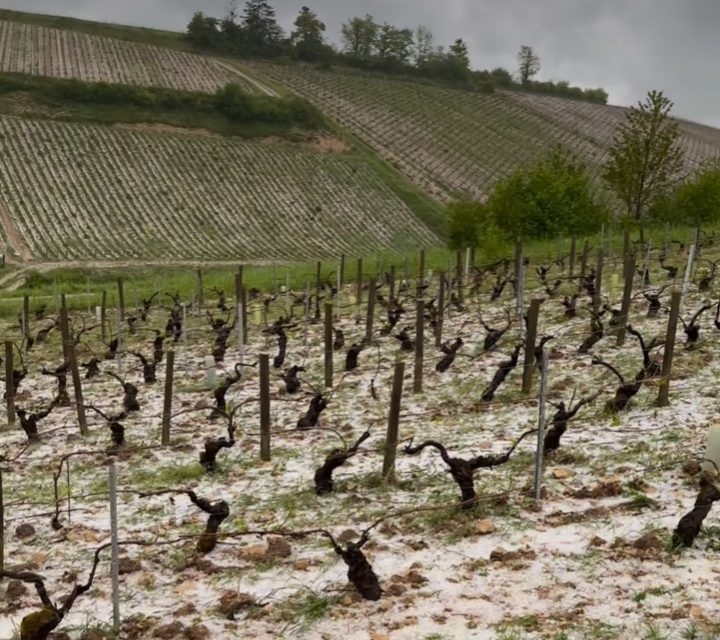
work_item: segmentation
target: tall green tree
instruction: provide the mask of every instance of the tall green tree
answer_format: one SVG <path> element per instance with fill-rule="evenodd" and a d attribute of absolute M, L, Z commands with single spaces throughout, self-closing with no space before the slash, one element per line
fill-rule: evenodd
<path fill-rule="evenodd" d="M 421 25 L 417 29 L 415 35 L 415 43 L 413 51 L 413 62 L 416 67 L 420 69 L 427 63 L 436 51 L 434 43 L 434 35 L 428 27 Z"/>
<path fill-rule="evenodd" d="M 582 235 L 598 231 L 605 218 L 605 208 L 597 193 L 584 162 L 558 148 L 531 168 L 519 170 L 496 184 L 486 203 L 486 209 L 490 212 L 492 220 L 503 233 L 506 239 L 512 241 L 519 237 L 525 239 L 556 237 L 560 235 Z"/>
<path fill-rule="evenodd" d="M 697 226 L 720 223 L 720 162 L 716 159 L 705 164 L 703 168 L 692 176 L 687 177 L 680 183 L 672 194 L 655 202 L 651 210 L 651 214 L 653 218 L 678 224 L 690 224 Z"/>
<path fill-rule="evenodd" d="M 461 39 L 456 39 L 449 49 L 448 57 L 461 68 L 468 70 L 470 65 L 469 54 L 467 44 Z"/>
<path fill-rule="evenodd" d="M 379 28 L 371 15 L 367 15 L 363 18 L 359 17 L 353 17 L 341 26 L 341 34 L 345 52 L 355 59 L 362 60 L 369 60 L 374 54 L 377 41 Z"/>
<path fill-rule="evenodd" d="M 307 6 L 303 6 L 299 14 L 294 23 L 295 29 L 291 34 L 291 43 L 294 47 L 297 55 L 300 59 L 313 61 L 323 57 L 327 50 L 323 35 L 326 29 L 325 25 L 318 17 L 316 13 L 310 10 Z"/>
<path fill-rule="evenodd" d="M 525 85 L 529 84 L 530 80 L 540 71 L 540 59 L 533 51 L 532 47 L 526 45 L 522 45 L 517 57 L 519 68 L 519 73 L 521 84 Z"/>
<path fill-rule="evenodd" d="M 403 66 L 409 64 L 410 59 L 414 42 L 413 31 L 405 28 L 401 29 L 386 23 L 379 28 L 376 46 L 376 54 L 379 60 L 387 66 Z"/>
<path fill-rule="evenodd" d="M 646 98 L 628 111 L 625 120 L 617 129 L 609 158 L 603 169 L 603 177 L 609 186 L 626 206 L 628 218 L 639 224 L 646 216 L 650 208 L 660 199 L 667 196 L 678 179 L 683 166 L 683 152 L 680 145 L 680 134 L 678 124 L 669 117 L 673 104 L 661 91 L 650 91 Z"/>
<path fill-rule="evenodd" d="M 187 32 L 186 37 L 193 45 L 205 49 L 216 47 L 219 31 L 219 23 L 217 19 L 206 15 L 201 12 L 196 12 L 193 16 L 187 27 Z"/>
<path fill-rule="evenodd" d="M 274 8 L 265 0 L 247 0 L 242 17 L 242 25 L 247 51 L 250 55 L 267 55 L 278 49 L 284 34 L 276 19 Z"/>

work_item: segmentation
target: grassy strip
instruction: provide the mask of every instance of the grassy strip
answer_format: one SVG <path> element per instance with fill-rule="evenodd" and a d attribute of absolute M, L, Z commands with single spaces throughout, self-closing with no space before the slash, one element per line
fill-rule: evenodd
<path fill-rule="evenodd" d="M 184 300 L 190 300 L 197 292 L 197 271 L 187 268 L 149 268 L 140 266 L 135 269 L 64 269 L 45 273 L 31 272 L 24 287 L 0 294 L 0 316 L 15 316 L 20 312 L 23 294 L 31 296 L 31 309 L 46 303 L 49 311 L 54 311 L 59 301 L 59 293 L 67 293 L 70 308 L 81 310 L 100 304 L 101 291 L 106 290 L 109 307 L 116 304 L 117 279 L 123 277 L 127 307 L 135 306 L 140 299 L 150 297 L 155 291 L 170 292 L 179 291 Z M 245 265 L 244 270 L 244 281 L 247 287 L 270 293 L 284 286 L 287 277 L 291 290 L 300 292 L 308 285 L 314 290 L 316 263 L 264 265 Z M 395 265 L 397 277 L 415 277 L 419 266 L 419 253 L 407 254 L 376 254 L 363 257 L 363 271 L 365 278 L 389 269 L 389 265 Z M 565 238 L 526 243 L 523 254 L 535 263 L 548 261 L 569 253 L 570 241 Z M 237 269 L 225 268 L 209 268 L 203 270 L 204 295 L 206 300 L 217 299 L 211 289 L 215 287 L 226 292 L 229 298 L 234 297 L 234 277 Z M 453 270 L 456 263 L 456 252 L 445 249 L 426 251 L 426 270 Z M 606 255 L 618 255 L 623 249 L 623 232 L 615 231 L 604 235 L 603 245 Z M 687 246 L 693 239 L 693 228 L 683 227 L 670 230 L 670 239 L 682 241 Z M 320 275 L 325 280 L 336 283 L 338 262 L 324 262 Z M 664 241 L 664 228 L 645 229 L 652 247 L 661 247 Z M 356 258 L 347 257 L 345 265 L 345 283 L 354 282 L 356 278 Z M 600 245 L 599 236 L 587 239 L 594 250 Z M 578 266 L 584 239 L 577 239 Z M 482 255 L 477 255 L 475 264 L 482 265 L 485 261 Z M 594 251 L 589 265 L 594 265 Z M 0 270 L 0 276 L 7 272 Z"/>
<path fill-rule="evenodd" d="M 190 43 L 185 40 L 183 33 L 149 28 L 91 21 L 69 17 L 39 14 L 4 9 L 0 9 L 0 20 L 17 22 L 52 28 L 74 31 L 97 36 L 114 38 L 123 40 L 193 52 L 194 50 Z"/>

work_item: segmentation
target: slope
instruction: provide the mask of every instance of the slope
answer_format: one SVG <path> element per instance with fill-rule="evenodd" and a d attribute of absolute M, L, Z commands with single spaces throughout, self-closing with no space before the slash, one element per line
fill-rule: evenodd
<path fill-rule="evenodd" d="M 350 154 L 318 153 L 287 144 L 248 143 L 221 137 L 0 117 L 0 203 L 12 220 L 16 237 L 34 259 L 51 260 L 157 261 L 300 260 L 429 246 L 440 241 L 360 157 Z"/>
<path fill-rule="evenodd" d="M 566 99 L 513 92 L 499 92 L 487 95 L 348 70 L 323 71 L 313 67 L 252 62 L 247 67 L 283 84 L 315 104 L 370 145 L 430 194 L 444 202 L 461 195 L 483 199 L 495 183 L 518 168 L 536 160 L 554 146 L 560 144 L 574 151 L 588 162 L 591 171 L 597 174 L 611 144 L 615 129 L 624 116 L 625 108 L 600 105 Z M 720 153 L 720 131 L 680 120 L 687 170 Z"/>

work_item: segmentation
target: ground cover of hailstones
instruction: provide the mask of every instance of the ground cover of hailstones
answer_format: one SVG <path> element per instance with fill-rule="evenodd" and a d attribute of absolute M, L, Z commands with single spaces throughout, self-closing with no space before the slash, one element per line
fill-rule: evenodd
<path fill-rule="evenodd" d="M 555 97 L 504 91 L 498 91 L 491 95 L 348 70 L 323 71 L 310 66 L 282 65 L 247 61 L 247 66 L 258 74 L 282 83 L 317 106 L 376 150 L 383 157 L 397 166 L 425 191 L 444 201 L 452 200 L 460 192 L 483 200 L 498 180 L 546 155 L 548 149 L 560 143 L 585 160 L 591 173 L 599 176 L 617 126 L 624 120 L 626 109 Z M 717 129 L 679 121 L 688 172 L 718 154 L 720 139 Z"/>
<path fill-rule="evenodd" d="M 206 637 L 398 639 L 421 638 L 717 638 L 720 604 L 716 596 L 720 529 L 712 510 L 694 547 L 677 554 L 669 550 L 670 532 L 696 499 L 698 481 L 687 461 L 703 455 L 707 425 L 716 419 L 718 331 L 713 327 L 713 310 L 700 317 L 700 342 L 686 351 L 680 327 L 670 408 L 656 409 L 657 383 L 647 382 L 624 412 L 614 415 L 602 409 L 618 384 L 576 347 L 589 333 L 586 297 L 578 302 L 578 319 L 567 320 L 557 294 L 542 304 L 538 335 L 550 334 L 548 398 L 554 402 L 587 396 L 602 388 L 604 394 L 572 420 L 558 450 L 545 461 L 545 498 L 537 504 L 530 498 L 535 440 L 526 438 L 506 465 L 475 472 L 478 506 L 466 514 L 457 508 L 458 492 L 435 450 L 408 457 L 399 446 L 396 485 L 385 485 L 380 475 L 393 365 L 397 357 L 408 358 L 399 439 L 438 440 L 459 457 L 502 452 L 537 421 L 536 383 L 531 397 L 520 394 L 521 367 L 515 368 L 490 404 L 480 401 L 483 390 L 521 336 L 516 322 L 491 353 L 484 353 L 478 310 L 489 327 L 502 327 L 513 302 L 510 284 L 497 302 L 488 300 L 494 277 L 489 275 L 478 294 L 466 296 L 464 313 L 451 306 L 445 319 L 444 339 L 465 341 L 446 373 L 433 370 L 442 355 L 426 329 L 425 393 L 412 395 L 412 356 L 403 354 L 395 337 L 375 334 L 375 344 L 361 351 L 358 370 L 342 375 L 345 350 L 335 353 L 336 385 L 317 429 L 301 432 L 294 427 L 308 406 L 309 395 L 287 396 L 277 378 L 272 382 L 272 462 L 260 463 L 257 403 L 258 375 L 254 367 L 226 394 L 230 407 L 239 407 L 236 446 L 219 451 L 217 471 L 207 475 L 197 461 L 205 438 L 224 435 L 224 423 L 207 419 L 213 395 L 204 385 L 204 362 L 213 342 L 205 318 L 191 316 L 178 346 L 171 449 L 132 450 L 159 443 L 163 369 L 155 385 L 145 385 L 137 368 L 127 378 L 139 387 L 140 412 L 125 420 L 126 452 L 116 455 L 120 491 L 192 488 L 200 497 L 227 500 L 231 512 L 220 531 L 329 529 L 336 537 L 353 539 L 382 516 L 426 506 L 430 509 L 389 518 L 373 529 L 365 550 L 385 592 L 378 602 L 361 600 L 346 580 L 346 567 L 323 537 L 268 539 L 251 536 L 222 538 L 215 551 L 198 556 L 194 536 L 168 545 L 122 548 L 122 637 Z M 71 590 L 73 574 L 84 580 L 94 549 L 108 540 L 107 472 L 103 454 L 71 458 L 71 513 L 68 519 L 65 482 L 60 481 L 60 531 L 50 527 L 54 503 L 51 474 L 62 455 L 79 450 L 103 450 L 111 444 L 105 423 L 90 411 L 90 436 L 80 439 L 73 408 L 57 408 L 40 426 L 41 442 L 28 447 L 20 429 L 0 432 L 6 504 L 6 562 L 45 574 L 50 594 L 57 599 Z M 121 538 L 160 542 L 201 534 L 206 517 L 183 496 L 120 494 Z M 109 563 L 104 555 L 94 588 L 77 601 L 61 627 L 75 639 L 91 628 L 106 628 L 111 618 Z M 322 324 L 306 325 L 301 321 L 290 331 L 286 366 L 303 365 L 301 393 L 323 386 Z M 61 363 L 57 333 L 24 357 L 30 375 L 20 384 L 18 405 L 39 408 L 51 403 L 55 382 L 37 371 Z M 372 434 L 352 460 L 335 472 L 335 492 L 318 498 L 313 489 L 313 473 L 343 436 L 351 444 L 368 428 Z M 251 303 L 249 343 L 241 356 L 232 334 L 224 365 L 228 374 L 237 360 L 253 363 L 261 350 L 275 354 L 275 338 L 263 334 L 262 299 Z M 643 366 L 637 342 L 629 335 L 622 349 L 606 336 L 592 351 L 630 377 Z M 106 374 L 84 385 L 86 401 L 112 413 L 121 410 L 122 389 Z M 22 617 L 38 606 L 37 596 L 31 590 L 4 598 L 0 637 L 10 637 Z M 631 322 L 647 338 L 664 335 L 668 317 L 648 318 L 637 278 Z M 341 326 L 347 346 L 363 339 L 364 321 L 356 322 L 351 286 L 341 295 Z M 163 329 L 168 312 L 155 308 L 125 346 L 151 354 L 152 329 Z M 616 308 L 620 294 L 617 264 L 605 270 L 607 301 Z M 686 317 L 715 295 L 692 286 L 684 304 Z M 94 330 L 82 336 L 81 360 L 104 350 Z M 393 333 L 405 326 L 414 335 L 414 302 L 403 292 L 405 312 Z M 528 268 L 527 295 L 548 296 Z M 665 273 L 653 262 L 651 286 L 666 284 Z M 285 311 L 282 295 L 271 303 L 272 319 Z M 29 524 L 35 533 L 19 539 L 17 527 Z M 124 356 L 125 370 L 138 365 L 131 355 Z M 116 371 L 114 361 L 102 362 L 103 371 Z M 386 323 L 379 306 L 376 329 Z M 683 264 L 684 252 L 667 261 Z M 15 327 L 3 332 L 17 338 Z"/>

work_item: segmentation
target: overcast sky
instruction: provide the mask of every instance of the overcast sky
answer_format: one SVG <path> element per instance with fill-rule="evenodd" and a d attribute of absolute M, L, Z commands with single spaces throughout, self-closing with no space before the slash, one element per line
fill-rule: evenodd
<path fill-rule="evenodd" d="M 432 2 L 419 0 L 304 0 L 328 25 L 328 39 L 338 43 L 341 23 L 352 15 L 372 14 L 376 21 L 411 27 L 423 24 L 431 28 L 438 44 L 447 44 L 459 36 L 468 42 L 474 68 L 504 67 L 515 71 L 516 53 L 522 43 L 532 46 L 541 59 L 541 71 L 537 79 L 567 80 L 581 86 L 606 88 L 613 104 L 629 105 L 639 101 L 649 89 L 660 88 L 676 103 L 675 115 L 720 127 L 720 84 L 716 70 L 720 52 L 720 0 L 714 0 L 445 0 Z M 20 10 L 73 16 L 93 20 L 183 30 L 196 9 L 221 18 L 225 11 L 228 0 L 0 0 L 0 6 Z M 282 26 L 288 30 L 304 1 L 271 0 Z"/>

